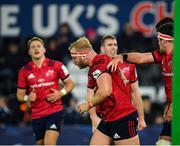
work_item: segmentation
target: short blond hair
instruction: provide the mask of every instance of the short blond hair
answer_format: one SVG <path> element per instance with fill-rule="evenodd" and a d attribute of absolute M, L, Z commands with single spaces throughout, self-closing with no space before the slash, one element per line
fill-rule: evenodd
<path fill-rule="evenodd" d="M 31 44 L 33 41 L 37 41 L 41 42 L 41 43 L 43 46 L 44 48 L 45 44 L 44 42 L 41 38 L 37 37 L 34 37 L 30 39 L 27 44 L 29 50 Z"/>
<path fill-rule="evenodd" d="M 80 38 L 74 42 L 70 44 L 69 49 L 70 51 L 73 47 L 74 48 L 78 51 L 81 51 L 87 49 L 93 49 L 92 46 L 89 41 L 86 37 L 82 37 Z"/>

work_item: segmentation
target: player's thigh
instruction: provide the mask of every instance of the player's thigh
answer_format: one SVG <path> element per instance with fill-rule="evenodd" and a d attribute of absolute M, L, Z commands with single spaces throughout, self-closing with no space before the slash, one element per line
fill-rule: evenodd
<path fill-rule="evenodd" d="M 112 137 L 112 138 L 114 142 L 117 141 L 126 140 L 130 140 L 130 141 L 134 139 L 136 140 L 137 139 L 133 137 L 137 137 L 138 139 L 137 132 L 137 113 L 135 112 L 133 113 L 132 113 L 120 119 L 116 120 L 112 122 L 111 122 L 109 130 L 110 135 L 108 136 Z"/>
<path fill-rule="evenodd" d="M 57 143 L 58 138 L 59 136 L 59 132 L 54 130 L 46 130 L 45 134 L 44 143 L 46 145 L 56 145 Z"/>
<path fill-rule="evenodd" d="M 64 114 L 63 111 L 59 111 L 61 112 L 57 112 L 52 114 L 48 116 L 46 124 L 46 129 L 45 136 L 44 140 L 45 144 L 56 144 L 57 141 L 60 133 L 61 131 L 61 126 L 62 128 Z"/>
<path fill-rule="evenodd" d="M 114 141 L 114 144 L 117 145 L 140 145 L 139 138 L 137 134 L 135 137 L 134 135 L 134 137 L 122 140 L 120 140 Z"/>
<path fill-rule="evenodd" d="M 46 120 L 43 116 L 43 118 L 39 118 L 39 119 L 32 120 L 32 125 L 34 133 L 35 138 L 36 140 L 36 144 L 39 145 L 43 145 L 44 144 L 43 139 L 44 141 L 45 129 L 46 124 Z"/>
<path fill-rule="evenodd" d="M 104 134 L 97 129 L 96 129 L 93 134 L 90 142 L 90 145 L 108 145 L 112 144 L 112 139 L 108 136 Z"/>

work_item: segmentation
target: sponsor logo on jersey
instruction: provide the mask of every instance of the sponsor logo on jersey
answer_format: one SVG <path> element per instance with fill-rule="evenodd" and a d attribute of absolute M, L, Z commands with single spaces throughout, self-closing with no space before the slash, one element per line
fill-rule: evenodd
<path fill-rule="evenodd" d="M 96 79 L 98 78 L 101 73 L 101 71 L 99 70 L 95 70 L 93 73 L 93 78 Z"/>
<path fill-rule="evenodd" d="M 46 80 L 44 78 L 40 78 L 39 80 L 38 78 L 38 82 L 44 82 Z"/>
<path fill-rule="evenodd" d="M 63 65 L 61 66 L 63 67 L 61 67 L 65 75 L 68 75 L 69 73 L 68 69 Z"/>
<path fill-rule="evenodd" d="M 35 84 L 31 85 L 31 88 L 37 88 L 44 87 L 51 86 L 55 84 L 55 82 L 47 82 L 43 83 Z"/>

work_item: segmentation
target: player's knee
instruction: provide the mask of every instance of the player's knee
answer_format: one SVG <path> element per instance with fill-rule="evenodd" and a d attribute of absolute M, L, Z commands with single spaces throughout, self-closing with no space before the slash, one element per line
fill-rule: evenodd
<path fill-rule="evenodd" d="M 166 146 L 170 145 L 169 146 L 171 145 L 171 142 L 166 140 L 160 139 L 156 142 L 156 146 L 168 145 Z"/>
<path fill-rule="evenodd" d="M 37 142 L 36 140 L 36 145 L 44 145 L 44 140 L 38 140 Z"/>

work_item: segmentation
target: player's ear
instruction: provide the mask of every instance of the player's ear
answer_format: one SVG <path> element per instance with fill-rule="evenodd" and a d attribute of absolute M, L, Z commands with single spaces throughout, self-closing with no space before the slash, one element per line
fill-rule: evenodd
<path fill-rule="evenodd" d="M 31 53 L 29 48 L 28 51 L 28 53 L 31 57 Z"/>
<path fill-rule="evenodd" d="M 99 53 L 104 54 L 105 52 L 105 51 L 103 46 L 101 46 L 100 50 L 101 52 Z"/>

